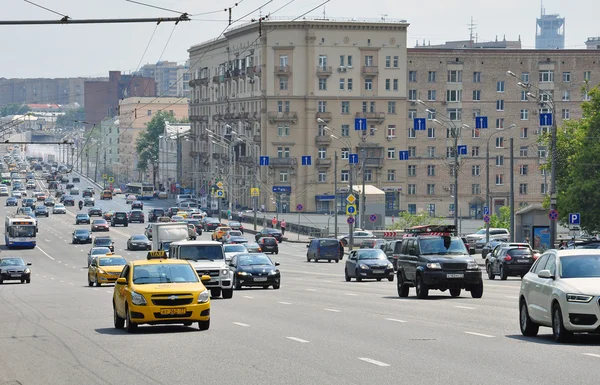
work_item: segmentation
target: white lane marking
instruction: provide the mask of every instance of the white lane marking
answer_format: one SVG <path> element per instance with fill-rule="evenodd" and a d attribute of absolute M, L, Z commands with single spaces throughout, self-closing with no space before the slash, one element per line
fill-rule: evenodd
<path fill-rule="evenodd" d="M 49 278 L 52 280 L 55 280 L 55 278 L 53 277 Z"/>
<path fill-rule="evenodd" d="M 63 262 L 59 260 L 59 261 L 56 262 L 61 263 Z"/>
<path fill-rule="evenodd" d="M 64 266 L 68 266 L 70 264 L 65 263 Z"/>
<path fill-rule="evenodd" d="M 477 336 L 488 338 L 494 338 L 494 336 L 485 334 L 478 333 L 472 332 L 463 332 L 466 334 Z"/>
<path fill-rule="evenodd" d="M 244 323 L 236 322 L 231 322 L 235 325 L 236 325 L 244 327 L 249 327 L 250 325 Z"/>
<path fill-rule="evenodd" d="M 77 266 L 72 266 L 73 269 L 77 268 L 75 267 Z"/>
<path fill-rule="evenodd" d="M 504 296 L 505 298 L 512 299 L 517 299 L 520 297 L 516 296 Z"/>
<path fill-rule="evenodd" d="M 55 258 L 54 258 L 47 253 L 38 246 L 35 247 L 40 251 L 46 256 L 50 259 L 53 260 L 55 260 Z"/>
<path fill-rule="evenodd" d="M 60 283 L 64 283 L 64 281 L 62 280 L 60 280 Z"/>
<path fill-rule="evenodd" d="M 68 284 L 73 285 L 75 284 L 71 282 Z"/>
<path fill-rule="evenodd" d="M 46 278 L 45 274 L 44 276 L 43 274 L 42 278 Z"/>
<path fill-rule="evenodd" d="M 386 318 L 384 319 L 392 322 L 405 323 L 407 323 L 407 321 L 403 320 L 396 319 L 392 318 Z"/>
<path fill-rule="evenodd" d="M 301 343 L 309 343 L 309 341 L 307 340 L 302 339 L 295 337 L 286 337 L 287 339 Z"/>
<path fill-rule="evenodd" d="M 35 276 L 38 276 L 37 272 L 36 274 L 35 272 Z"/>
<path fill-rule="evenodd" d="M 323 309 L 323 310 L 331 312 L 341 312 L 341 310 L 328 308 L 327 308 Z"/>
<path fill-rule="evenodd" d="M 290 305 L 293 303 L 287 302 L 278 302 L 279 304 Z"/>
<path fill-rule="evenodd" d="M 344 295 L 351 296 L 358 296 L 358 294 L 352 293 L 344 293 Z"/>
<path fill-rule="evenodd" d="M 249 296 L 242 296 L 243 298 L 252 299 L 255 297 Z"/>
<path fill-rule="evenodd" d="M 477 308 L 465 306 L 454 306 L 455 308 L 466 309 L 470 310 L 474 310 Z"/>
<path fill-rule="evenodd" d="M 307 291 L 316 292 L 316 289 L 304 289 Z"/>
<path fill-rule="evenodd" d="M 46 242 L 50 242 L 50 240 L 46 239 L 45 240 Z"/>
<path fill-rule="evenodd" d="M 584 355 L 597 358 L 600 358 L 600 354 L 586 353 L 581 353 Z"/>
<path fill-rule="evenodd" d="M 359 357 L 358 359 L 365 362 L 382 367 L 389 367 L 390 365 L 386 363 L 369 358 L 363 357 Z"/>

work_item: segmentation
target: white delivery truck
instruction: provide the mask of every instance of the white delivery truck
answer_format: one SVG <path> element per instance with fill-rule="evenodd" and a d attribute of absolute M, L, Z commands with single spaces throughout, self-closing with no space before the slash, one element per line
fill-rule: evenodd
<path fill-rule="evenodd" d="M 197 272 L 199 276 L 206 275 L 212 279 L 208 282 L 203 282 L 207 289 L 211 289 L 211 297 L 214 298 L 221 295 L 225 299 L 230 299 L 233 295 L 233 271 L 231 271 L 226 263 L 225 256 L 221 242 L 211 241 L 182 241 L 170 243 L 170 247 L 169 258 L 183 259 L 189 261 Z"/>
<path fill-rule="evenodd" d="M 171 243 L 179 241 L 184 241 L 188 239 L 188 227 L 186 223 L 151 223 L 152 229 L 152 251 L 165 251 L 169 256 L 169 248 Z"/>

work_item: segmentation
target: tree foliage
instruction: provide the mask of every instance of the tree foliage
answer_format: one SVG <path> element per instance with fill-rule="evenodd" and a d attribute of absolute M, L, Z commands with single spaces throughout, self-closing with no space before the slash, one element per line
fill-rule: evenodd
<path fill-rule="evenodd" d="M 509 229 L 510 225 L 511 214 L 509 206 L 503 206 L 499 208 L 500 215 L 494 214 L 490 215 L 490 228 L 502 228 Z"/>
<path fill-rule="evenodd" d="M 411 214 L 407 212 L 401 212 L 398 217 L 395 221 L 393 225 L 387 227 L 392 230 L 402 230 L 416 226 L 429 225 L 434 225 L 441 224 L 444 218 L 430 215 L 428 211 L 422 211 L 416 214 Z"/>
<path fill-rule="evenodd" d="M 0 107 L 0 116 L 19 115 L 23 115 L 32 110 L 25 104 L 15 103 L 10 104 L 4 105 Z"/>
<path fill-rule="evenodd" d="M 159 136 L 163 135 L 164 133 L 167 121 L 172 122 L 176 121 L 173 114 L 174 113 L 161 111 L 155 115 L 147 125 L 146 129 L 141 132 L 136 141 L 136 151 L 138 155 L 138 161 L 137 168 L 145 173 L 151 165 L 155 175 L 158 168 L 159 146 Z"/>
<path fill-rule="evenodd" d="M 582 103 L 582 119 L 567 121 L 557 130 L 557 155 L 556 172 L 557 202 L 559 210 L 559 222 L 565 226 L 568 222 L 568 213 L 582 213 L 581 228 L 588 232 L 596 232 L 600 230 L 600 201 L 597 196 L 600 189 L 600 91 L 597 87 L 589 90 L 590 100 Z"/>
<path fill-rule="evenodd" d="M 69 110 L 63 115 L 58 116 L 56 123 L 57 127 L 70 129 L 79 127 L 83 126 L 81 122 L 85 121 L 85 109 L 82 107 L 78 108 Z"/>

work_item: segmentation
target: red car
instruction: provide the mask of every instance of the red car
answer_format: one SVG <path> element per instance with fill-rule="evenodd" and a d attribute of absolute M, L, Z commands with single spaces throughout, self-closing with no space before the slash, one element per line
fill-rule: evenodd
<path fill-rule="evenodd" d="M 95 219 L 91 224 L 91 230 L 92 232 L 99 231 L 109 231 L 109 225 L 107 221 L 103 219 Z"/>

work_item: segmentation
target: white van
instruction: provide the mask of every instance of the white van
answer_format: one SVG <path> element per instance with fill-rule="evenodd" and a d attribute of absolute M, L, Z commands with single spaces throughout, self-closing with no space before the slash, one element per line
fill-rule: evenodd
<path fill-rule="evenodd" d="M 188 194 L 179 194 L 181 195 L 177 195 L 176 200 L 178 207 L 180 207 L 181 203 L 191 200 L 197 200 L 197 196 L 196 195 Z"/>

